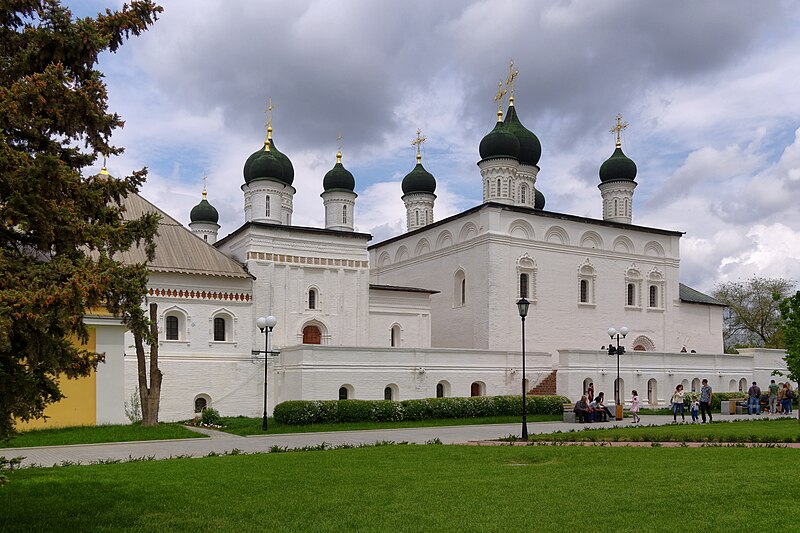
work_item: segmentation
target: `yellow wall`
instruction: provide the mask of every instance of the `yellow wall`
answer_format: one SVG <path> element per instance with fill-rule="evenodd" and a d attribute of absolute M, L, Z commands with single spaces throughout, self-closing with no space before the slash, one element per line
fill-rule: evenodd
<path fill-rule="evenodd" d="M 89 376 L 77 379 L 66 379 L 65 375 L 60 378 L 60 387 L 64 397 L 61 401 L 50 405 L 44 411 L 46 418 L 35 419 L 28 422 L 17 421 L 15 428 L 19 431 L 81 425 L 96 425 L 96 375 L 93 371 Z M 89 327 L 89 340 L 84 347 L 90 351 L 96 351 L 96 331 L 95 327 Z"/>

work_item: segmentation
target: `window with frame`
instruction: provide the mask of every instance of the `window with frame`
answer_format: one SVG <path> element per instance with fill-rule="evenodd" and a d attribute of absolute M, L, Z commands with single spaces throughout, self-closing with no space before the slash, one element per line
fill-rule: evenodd
<path fill-rule="evenodd" d="M 649 307 L 654 308 L 658 307 L 658 287 L 655 285 L 649 285 Z"/>
<path fill-rule="evenodd" d="M 631 307 L 641 307 L 641 292 L 642 278 L 639 271 L 633 263 L 625 272 L 626 302 L 626 306 Z"/>
<path fill-rule="evenodd" d="M 444 387 L 443 383 L 438 383 L 436 386 L 436 397 L 439 398 L 443 398 L 444 396 Z"/>
<path fill-rule="evenodd" d="M 347 207 L 345 204 L 342 209 L 342 223 L 345 224 L 347 223 Z"/>
<path fill-rule="evenodd" d="M 521 273 L 519 277 L 519 297 L 528 299 L 529 295 L 529 275 L 526 273 Z"/>
<path fill-rule="evenodd" d="M 202 411 L 206 409 L 208 405 L 205 397 L 200 396 L 195 399 L 194 413 L 202 413 Z"/>
<path fill-rule="evenodd" d="M 390 328 L 390 347 L 400 347 L 400 326 L 396 324 Z"/>
<path fill-rule="evenodd" d="M 632 283 L 628 283 L 627 286 L 627 300 L 626 305 L 631 306 L 635 306 L 635 285 Z"/>
<path fill-rule="evenodd" d="M 588 259 L 578 268 L 579 288 L 579 304 L 586 305 L 595 305 L 595 290 L 596 270 Z"/>
<path fill-rule="evenodd" d="M 348 387 L 341 386 L 338 392 L 338 399 L 341 400 L 347 400 L 349 396 L 349 392 L 347 388 Z"/>
<path fill-rule="evenodd" d="M 393 400 L 393 393 L 392 388 L 387 386 L 384 390 L 384 400 Z"/>
<path fill-rule="evenodd" d="M 271 216 L 270 196 L 266 194 L 265 199 L 265 216 L 267 217 Z"/>
<path fill-rule="evenodd" d="M 584 279 L 580 279 L 580 303 L 588 303 L 588 280 Z"/>
<path fill-rule="evenodd" d="M 214 341 L 226 341 L 226 322 L 225 318 L 221 317 L 215 317 L 213 323 L 213 335 Z"/>
<path fill-rule="evenodd" d="M 166 330 L 166 340 L 179 340 L 179 318 L 174 315 L 169 315 L 165 318 Z"/>
<path fill-rule="evenodd" d="M 454 277 L 454 306 L 459 307 L 465 305 L 466 301 L 466 283 L 465 274 L 463 270 L 459 269 L 456 273 Z"/>
<path fill-rule="evenodd" d="M 420 220 L 419 211 L 415 211 L 415 215 L 416 225 L 418 225 L 420 224 Z"/>
<path fill-rule="evenodd" d="M 313 289 L 309 289 L 308 294 L 308 309 L 313 310 L 317 309 L 317 293 L 316 289 L 311 288 Z"/>
<path fill-rule="evenodd" d="M 525 204 L 527 201 L 527 190 L 528 188 L 526 184 L 522 184 L 520 188 L 520 203 Z"/>
<path fill-rule="evenodd" d="M 496 196 L 499 197 L 501 196 L 501 180 L 502 179 L 498 178 L 496 184 Z"/>

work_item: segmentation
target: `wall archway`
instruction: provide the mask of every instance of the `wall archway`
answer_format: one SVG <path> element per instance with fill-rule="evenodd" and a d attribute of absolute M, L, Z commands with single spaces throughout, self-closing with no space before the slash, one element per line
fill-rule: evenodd
<path fill-rule="evenodd" d="M 647 394 L 648 404 L 652 406 L 657 405 L 658 400 L 657 393 L 658 395 L 657 386 L 657 380 L 654 378 L 650 378 L 647 383 Z"/>
<path fill-rule="evenodd" d="M 484 382 L 476 381 L 471 384 L 470 389 L 470 396 L 474 397 L 481 396 L 486 396 L 486 386 Z"/>
<path fill-rule="evenodd" d="M 649 337 L 641 335 L 634 339 L 632 344 L 633 350 L 638 351 L 655 351 L 655 346 L 653 341 Z"/>
<path fill-rule="evenodd" d="M 450 397 L 451 385 L 447 380 L 441 380 L 436 386 L 436 398 Z"/>

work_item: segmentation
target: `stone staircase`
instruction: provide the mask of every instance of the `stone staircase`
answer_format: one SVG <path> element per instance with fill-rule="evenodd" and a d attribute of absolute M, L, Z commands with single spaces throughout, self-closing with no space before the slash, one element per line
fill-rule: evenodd
<path fill-rule="evenodd" d="M 548 374 L 545 378 L 539 381 L 533 388 L 528 391 L 528 395 L 557 395 L 557 371 L 555 370 Z"/>

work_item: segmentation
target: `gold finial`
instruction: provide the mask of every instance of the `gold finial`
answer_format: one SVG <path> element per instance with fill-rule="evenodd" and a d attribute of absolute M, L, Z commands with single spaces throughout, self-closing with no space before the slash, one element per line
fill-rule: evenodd
<path fill-rule="evenodd" d="M 337 145 L 338 147 L 336 157 L 337 159 L 337 163 L 341 163 L 342 156 L 341 149 L 343 136 L 339 133 L 337 136 Z"/>
<path fill-rule="evenodd" d="M 267 139 L 270 140 L 272 139 L 272 131 L 271 119 L 272 111 L 274 107 L 272 103 L 271 96 L 268 101 L 267 114 L 268 118 L 267 125 Z"/>
<path fill-rule="evenodd" d="M 506 84 L 508 88 L 509 96 L 509 106 L 514 106 L 514 92 L 513 85 L 514 79 L 519 75 L 519 71 L 514 69 L 513 59 L 509 64 L 509 75 L 506 81 Z"/>
<path fill-rule="evenodd" d="M 411 143 L 412 146 L 417 146 L 417 152 L 416 157 L 418 165 L 421 162 L 421 147 L 422 143 L 426 141 L 427 137 L 421 135 L 421 129 L 417 128 L 416 137 Z"/>
<path fill-rule="evenodd" d="M 104 153 L 103 158 L 103 164 L 101 169 L 100 172 L 101 175 L 109 175 L 109 172 L 108 172 L 106 167 L 107 163 L 107 157 Z"/>
<path fill-rule="evenodd" d="M 207 197 L 207 193 L 206 186 L 207 177 L 204 172 L 203 179 L 203 185 L 202 198 L 204 201 Z"/>
<path fill-rule="evenodd" d="M 502 122 L 503 109 L 502 111 L 503 99 L 504 95 L 509 91 L 503 88 L 503 83 L 501 80 L 498 84 L 498 91 L 493 100 L 498 103 L 498 109 L 497 114 L 498 118 L 498 122 Z"/>
<path fill-rule="evenodd" d="M 616 125 L 610 129 L 611 134 L 616 134 L 616 147 L 621 149 L 621 131 L 625 129 L 629 126 L 628 122 L 624 122 L 622 119 L 622 115 L 618 113 L 616 117 Z"/>

